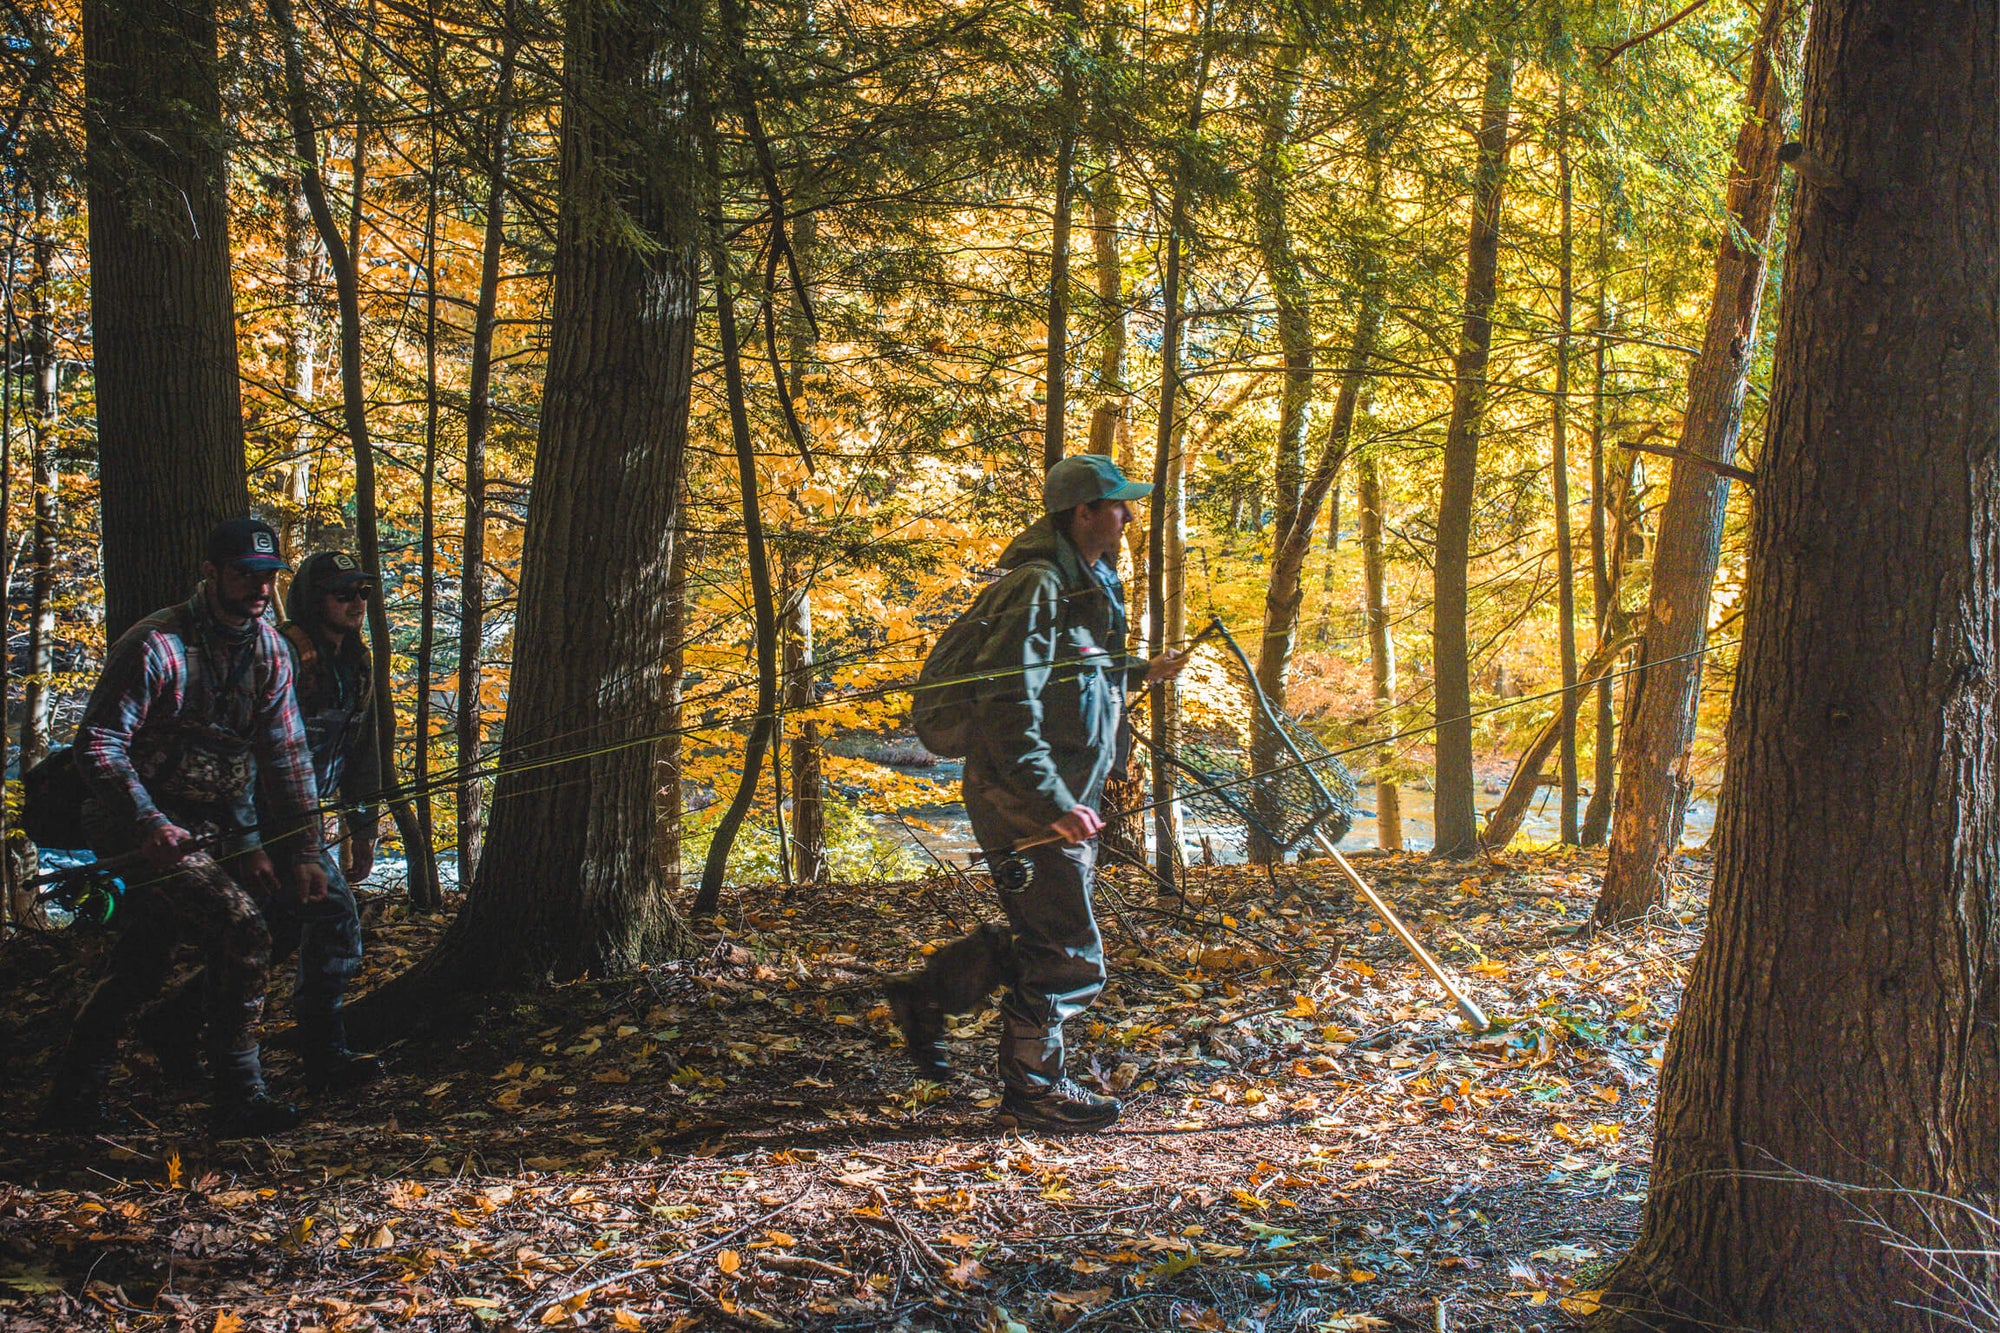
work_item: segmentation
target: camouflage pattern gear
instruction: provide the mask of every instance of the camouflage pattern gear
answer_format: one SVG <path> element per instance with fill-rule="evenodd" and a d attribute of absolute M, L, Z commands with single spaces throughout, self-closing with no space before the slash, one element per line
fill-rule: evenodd
<path fill-rule="evenodd" d="M 277 966 L 297 954 L 292 1010 L 305 1050 L 320 1045 L 332 1048 L 344 1045 L 344 1034 L 337 1026 L 345 988 L 360 966 L 362 952 L 358 903 L 330 849 L 321 858 L 328 880 L 328 895 L 319 902 L 301 903 L 283 892 L 263 905 L 271 939 L 270 963 Z M 173 1043 L 170 1033 L 199 1031 L 204 1018 L 203 991 L 205 973 L 189 977 L 148 1013 L 142 1024 L 156 1053 Z"/>
<path fill-rule="evenodd" d="M 83 715 L 74 749 L 91 795 L 82 812 L 92 848 L 101 858 L 131 853 L 159 829 L 174 825 L 209 843 L 164 874 L 135 872 L 120 914 L 122 928 L 104 975 L 82 1008 L 61 1061 L 49 1105 L 79 1104 L 101 1089 L 118 1044 L 136 1011 L 159 993 L 183 942 L 197 946 L 205 959 L 200 982 L 208 1061 L 232 1126 L 267 1129 L 283 1127 L 262 1086 L 258 1037 L 273 942 L 260 902 L 231 872 L 233 857 L 269 838 L 278 856 L 299 866 L 322 860 L 317 791 L 292 685 L 291 662 L 274 627 L 259 619 L 231 627 L 215 614 L 206 584 L 186 603 L 141 620 L 114 644 Z M 272 817 L 258 830 L 251 786 Z"/>
<path fill-rule="evenodd" d="M 211 1069 L 240 1066 L 243 1051 L 256 1051 L 271 953 L 271 935 L 255 897 L 234 879 L 213 854 L 205 851 L 191 854 L 166 876 L 135 875 L 120 914 L 124 922 L 106 973 L 83 1006 L 61 1064 L 64 1073 L 103 1068 L 114 1058 L 118 1041 L 138 1009 L 160 992 L 182 943 L 198 944 L 204 959 L 199 992 Z M 100 856 L 132 851 L 137 839 L 116 836 L 100 811 L 92 822 Z M 214 837 L 221 830 L 211 822 L 183 826 L 200 836 Z"/>
<path fill-rule="evenodd" d="M 230 851 L 258 845 L 257 817 L 251 789 L 253 776 L 286 860 L 307 864 L 319 859 L 318 797 L 292 683 L 291 661 L 275 628 L 258 619 L 239 631 L 221 623 L 210 607 L 205 586 L 186 603 L 140 620 L 114 644 L 80 721 L 74 751 L 93 800 L 113 826 L 129 831 L 132 845 L 154 828 L 204 819 L 231 835 Z"/>

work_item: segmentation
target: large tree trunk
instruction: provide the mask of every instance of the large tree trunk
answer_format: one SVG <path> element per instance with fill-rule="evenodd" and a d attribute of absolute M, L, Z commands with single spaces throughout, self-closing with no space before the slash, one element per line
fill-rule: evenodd
<path fill-rule="evenodd" d="M 376 504 L 374 449 L 370 436 L 363 373 L 359 277 L 354 245 L 358 237 L 364 133 L 357 127 L 355 163 L 356 178 L 347 238 L 341 235 L 325 191 L 306 78 L 303 41 L 290 0 L 266 0 L 282 53 L 286 109 L 303 192 L 335 281 L 338 304 L 343 420 L 355 464 L 358 555 L 363 566 L 381 576 L 381 553 Z M 396 783 L 396 717 L 393 682 L 393 645 L 384 599 L 380 594 L 367 600 L 377 738 L 384 781 L 390 784 L 388 804 L 405 851 L 408 897 L 421 910 L 435 910 L 440 904 L 434 855 L 427 830 Z"/>
<path fill-rule="evenodd" d="M 1501 213 L 1508 154 L 1513 68 L 1510 58 L 1488 58 L 1474 176 L 1473 209 L 1468 241 L 1463 319 L 1444 457 L 1435 546 L 1433 648 L 1435 719 L 1435 852 L 1445 855 L 1466 855 L 1476 847 L 1468 634 L 1468 567 L 1479 437 L 1485 406 L 1491 335 L 1490 313 L 1496 294 Z"/>
<path fill-rule="evenodd" d="M 646 958 L 683 952 L 692 942 L 663 892 L 654 839 L 655 747 L 648 739 L 662 713 L 668 619 L 660 592 L 670 568 L 689 404 L 698 292 L 698 173 L 688 102 L 702 8 L 690 0 L 641 8 L 584 0 L 568 10 L 554 306 L 531 505 L 526 529 L 502 760 L 484 852 L 464 908 L 424 969 L 428 980 L 480 989 L 625 970 Z"/>
<path fill-rule="evenodd" d="M 86 158 L 94 371 L 97 404 L 107 643 L 151 611 L 187 597 L 209 529 L 248 510 L 230 266 L 224 128 L 220 111 L 216 14 L 213 0 L 85 0 Z"/>
<path fill-rule="evenodd" d="M 1377 464 L 1372 451 L 1364 449 L 1359 461 L 1360 521 L 1373 696 L 1378 724 L 1384 721 L 1396 700 L 1396 667 L 1395 648 L 1386 605 L 1386 568 L 1383 545 L 1382 492 Z M 1403 845 L 1399 789 L 1395 773 L 1387 767 L 1394 757 L 1388 753 L 1378 764 L 1376 783 L 1376 822 L 1378 847 L 1400 851 Z"/>
<path fill-rule="evenodd" d="M 1766 446 L 1760 451 L 1741 653 L 1734 696 L 1709 924 L 1663 1070 L 1652 1180 L 1640 1241 L 1611 1277 L 1601 1327 L 1637 1330 L 1758 1329 L 1768 1333 L 1897 1333 L 1989 1325 L 1995 1248 L 1951 1202 L 1968 1199 L 1991 1211 L 2000 1170 L 2000 959 L 1996 959 L 1996 848 L 2000 848 L 2000 728 L 1993 663 L 2000 662 L 2000 381 L 1995 179 L 2000 179 L 2000 16 L 1993 1 L 1820 0 L 1811 23 L 1801 133 L 1812 175 L 1801 175 L 1785 274 Z M 1938 1251 L 1965 1282 L 1956 1296 L 1923 1279 L 1897 1238 Z"/>
<path fill-rule="evenodd" d="M 506 184 L 512 131 L 512 106 L 517 44 L 510 24 L 503 39 L 493 111 L 480 274 L 473 323 L 465 429 L 464 510 L 461 555 L 456 740 L 460 778 L 457 795 L 458 868 L 460 885 L 470 884 L 476 873 L 484 832 L 483 781 L 475 774 L 483 747 L 482 657 L 485 629 L 486 444 L 491 422 L 492 370 L 500 265 L 505 239 Z"/>
<path fill-rule="evenodd" d="M 1618 792 L 1605 879 L 1594 919 L 1600 925 L 1626 924 L 1666 899 L 1668 861 L 1678 848 L 1691 784 L 1687 766 L 1695 730 L 1702 658 L 1729 485 L 1727 477 L 1684 458 L 1675 460 L 1653 561 L 1645 659 L 1652 664 L 1620 750 Z M 1746 91 L 1748 110 L 1737 141 L 1728 198 L 1730 225 L 1718 240 L 1714 284 L 1703 350 L 1691 369 L 1680 449 L 1685 454 L 1730 464 L 1735 454 L 1747 376 L 1754 347 L 1781 176 L 1777 154 L 1784 126 L 1784 81 L 1776 65 L 1789 6 L 1782 0 L 1767 0 Z"/>

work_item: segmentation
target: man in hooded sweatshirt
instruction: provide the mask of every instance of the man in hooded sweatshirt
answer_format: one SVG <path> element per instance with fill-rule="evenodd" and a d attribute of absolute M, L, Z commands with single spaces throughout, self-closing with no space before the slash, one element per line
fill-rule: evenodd
<path fill-rule="evenodd" d="M 376 594 L 376 579 L 346 552 L 322 551 L 302 561 L 285 598 L 286 619 L 280 626 L 322 806 L 340 803 L 345 830 L 346 866 L 329 845 L 319 859 L 329 887 L 325 896 L 306 903 L 276 897 L 267 906 L 276 963 L 297 952 L 293 1010 L 306 1086 L 317 1091 L 341 1091 L 370 1084 L 384 1073 L 380 1059 L 349 1050 L 342 1010 L 344 993 L 362 958 L 360 919 L 352 886 L 372 871 L 379 821 L 380 762 L 372 686 L 372 662 L 364 638 L 369 599 Z M 197 1072 L 198 1052 L 191 1035 L 199 1028 L 202 978 L 196 975 L 141 1019 L 140 1033 L 167 1071 L 187 1078 Z"/>
<path fill-rule="evenodd" d="M 1179 674 L 1187 655 L 1167 652 L 1147 663 L 1127 657 L 1127 614 L 1115 564 L 1124 529 L 1133 517 L 1129 502 L 1150 494 L 1152 485 L 1129 482 L 1108 457 L 1084 453 L 1057 462 L 1044 477 L 1044 517 L 1015 538 L 999 560 L 1006 573 L 992 593 L 987 640 L 977 657 L 976 721 L 963 775 L 963 794 L 972 829 L 992 866 L 1028 842 L 1026 884 L 1000 893 L 1008 927 L 984 926 L 935 954 L 922 973 L 889 984 L 889 1005 L 921 1072 L 938 1078 L 948 1070 L 940 1045 L 945 1014 L 974 1008 L 997 980 L 1007 982 L 999 1069 L 1005 1090 L 999 1116 L 1004 1125 L 1051 1130 L 1098 1129 L 1114 1121 L 1122 1109 L 1117 1099 L 1093 1094 L 1064 1073 L 1063 1024 L 1086 1009 L 1106 982 L 1101 937 L 1092 911 L 1091 886 L 1102 819 L 1096 810 L 1106 778 L 1130 742 L 1123 722 L 1127 689 Z"/>
<path fill-rule="evenodd" d="M 79 724 L 74 751 L 90 796 L 81 813 L 99 857 L 139 855 L 146 869 L 128 873 L 123 926 L 104 975 L 81 1010 L 59 1063 L 43 1121 L 52 1128 L 85 1133 L 114 1122 L 104 1099 L 119 1040 L 136 1009 L 158 992 L 183 941 L 201 945 L 208 979 L 200 994 L 218 1097 L 213 1128 L 218 1137 L 264 1135 L 293 1127 L 297 1113 L 265 1090 L 258 1039 L 272 941 L 262 906 L 283 898 L 308 904 L 325 897 L 314 778 L 292 683 L 291 660 L 275 628 L 262 618 L 282 563 L 271 527 L 244 517 L 219 525 L 208 538 L 201 586 L 188 602 L 159 611 L 135 624 L 112 647 Z M 266 815 L 259 821 L 252 785 Z"/>

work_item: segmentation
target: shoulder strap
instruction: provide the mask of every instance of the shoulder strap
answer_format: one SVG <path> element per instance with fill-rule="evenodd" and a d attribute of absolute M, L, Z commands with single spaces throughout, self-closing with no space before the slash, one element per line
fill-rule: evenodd
<path fill-rule="evenodd" d="M 297 658 L 297 665 L 294 675 L 294 689 L 300 699 L 309 698 L 316 684 L 316 674 L 319 664 L 319 650 L 306 629 L 296 621 L 285 621 L 279 627 L 279 631 L 290 644 Z"/>

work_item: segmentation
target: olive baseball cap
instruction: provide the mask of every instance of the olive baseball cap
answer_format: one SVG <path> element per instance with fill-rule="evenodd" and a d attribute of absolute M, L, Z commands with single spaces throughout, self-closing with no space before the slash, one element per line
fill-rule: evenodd
<path fill-rule="evenodd" d="M 1045 478 L 1043 494 L 1045 512 L 1052 514 L 1072 509 L 1080 505 L 1104 499 L 1133 500 L 1148 496 L 1154 489 L 1153 484 L 1128 481 L 1113 461 L 1105 455 L 1086 453 L 1065 457 L 1049 469 Z"/>
<path fill-rule="evenodd" d="M 286 571 L 291 567 L 280 557 L 277 535 L 272 527 L 255 518 L 241 517 L 225 521 L 212 530 L 206 543 L 205 556 L 210 563 L 219 566 L 228 565 L 245 574 Z"/>

